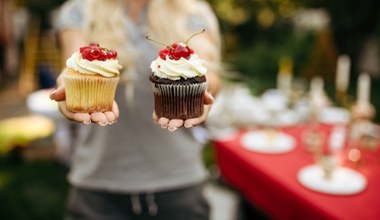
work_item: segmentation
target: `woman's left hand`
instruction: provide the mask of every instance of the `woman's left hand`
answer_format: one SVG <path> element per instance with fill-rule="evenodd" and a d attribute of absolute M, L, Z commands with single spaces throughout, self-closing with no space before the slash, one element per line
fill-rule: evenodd
<path fill-rule="evenodd" d="M 158 118 L 158 117 L 154 111 L 153 114 L 153 121 L 157 124 L 161 126 L 161 128 L 167 129 L 172 132 L 183 126 L 187 128 L 191 128 L 200 124 L 204 123 L 206 120 L 212 104 L 213 104 L 214 100 L 213 96 L 210 93 L 206 92 L 204 96 L 204 111 L 202 115 L 200 117 L 196 118 L 184 119 L 186 120 L 180 119 L 169 119 L 164 117 Z"/>

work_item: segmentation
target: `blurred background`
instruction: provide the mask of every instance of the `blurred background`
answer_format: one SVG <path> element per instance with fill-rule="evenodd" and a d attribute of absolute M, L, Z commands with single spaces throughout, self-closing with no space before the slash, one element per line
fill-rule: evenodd
<path fill-rule="evenodd" d="M 286 82 L 286 77 L 279 80 L 281 76 L 291 76 L 290 96 L 290 103 L 297 103 L 308 95 L 311 80 L 317 77 L 323 80 L 326 95 L 334 105 L 348 109 L 357 98 L 357 79 L 362 72 L 368 73 L 371 79 L 369 100 L 376 110 L 380 108 L 380 62 L 380 2 L 376 0 L 228 0 L 208 0 L 217 14 L 219 20 L 224 42 L 223 54 L 224 70 L 222 74 L 226 90 L 233 89 L 244 88 L 245 93 L 253 97 L 258 97 L 273 88 L 281 89 L 281 82 Z M 62 128 L 62 121 L 57 113 L 55 104 L 48 100 L 49 89 L 54 86 L 56 77 L 62 68 L 59 49 L 52 26 L 57 8 L 65 0 L 0 0 L 0 44 L 1 48 L 0 91 L 0 219 L 62 219 L 64 204 L 68 186 L 65 177 L 67 170 L 67 143 L 61 138 L 66 131 Z M 213 135 L 207 128 L 197 133 L 205 142 L 204 161 L 218 180 L 218 169 L 215 161 L 212 143 Z M 338 59 L 343 56 L 349 57 L 348 81 L 344 88 L 344 98 L 338 94 L 337 67 Z M 214 124 L 211 116 L 209 128 L 220 129 L 241 126 L 236 117 Z M 380 119 L 379 114 L 370 119 L 376 124 Z M 233 189 L 225 187 L 228 192 L 234 193 Z M 226 111 L 221 104 L 219 111 Z M 243 109 L 234 109 L 238 112 Z"/>

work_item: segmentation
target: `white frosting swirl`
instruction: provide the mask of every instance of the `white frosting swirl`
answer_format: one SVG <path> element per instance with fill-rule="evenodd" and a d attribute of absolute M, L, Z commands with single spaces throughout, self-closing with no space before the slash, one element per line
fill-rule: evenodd
<path fill-rule="evenodd" d="M 181 58 L 178 60 L 174 60 L 170 59 L 167 54 L 166 61 L 159 57 L 151 63 L 150 67 L 154 75 L 160 78 L 164 78 L 172 80 L 178 80 L 182 78 L 184 79 L 191 78 L 198 76 L 202 76 L 206 74 L 207 70 L 204 64 L 203 60 L 200 59 L 196 54 L 192 54 L 189 59 Z"/>
<path fill-rule="evenodd" d="M 78 72 L 85 74 L 94 75 L 99 74 L 105 77 L 113 77 L 120 74 L 120 70 L 122 69 L 122 66 L 118 64 L 118 60 L 116 59 L 108 59 L 104 61 L 96 60 L 90 61 L 83 58 L 82 59 L 82 55 L 78 52 L 76 52 L 72 54 L 72 55 L 66 62 L 66 66 L 73 69 Z"/>

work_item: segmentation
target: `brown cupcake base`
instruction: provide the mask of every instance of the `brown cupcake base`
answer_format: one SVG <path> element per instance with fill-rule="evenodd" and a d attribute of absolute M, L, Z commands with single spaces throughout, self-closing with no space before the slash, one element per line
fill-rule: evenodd
<path fill-rule="evenodd" d="M 204 108 L 204 94 L 206 90 L 207 86 L 207 82 L 202 83 L 179 85 L 158 84 L 152 83 L 152 85 L 154 96 L 154 108 L 155 112 L 158 117 L 164 117 L 170 119 L 184 119 L 195 118 L 199 117 L 203 114 Z"/>

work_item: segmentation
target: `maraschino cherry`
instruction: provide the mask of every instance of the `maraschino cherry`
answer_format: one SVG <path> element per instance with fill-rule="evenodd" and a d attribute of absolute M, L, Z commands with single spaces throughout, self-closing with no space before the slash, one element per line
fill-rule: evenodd
<path fill-rule="evenodd" d="M 148 36 L 146 36 L 146 39 L 162 45 L 167 46 L 159 51 L 159 55 L 161 59 L 166 60 L 166 56 L 168 55 L 170 59 L 174 60 L 178 60 L 182 58 L 189 59 L 190 57 L 194 52 L 187 44 L 191 38 L 192 39 L 195 36 L 201 34 L 206 31 L 205 30 L 204 28 L 201 32 L 196 33 L 192 35 L 187 39 L 185 43 L 179 42 L 174 43 L 171 45 L 167 45 L 156 41 L 152 39 Z"/>
<path fill-rule="evenodd" d="M 104 61 L 108 59 L 116 59 L 117 57 L 117 52 L 100 46 L 98 43 L 93 42 L 88 45 L 80 48 L 79 50 L 82 55 L 82 58 L 90 61 L 97 60 Z"/>

